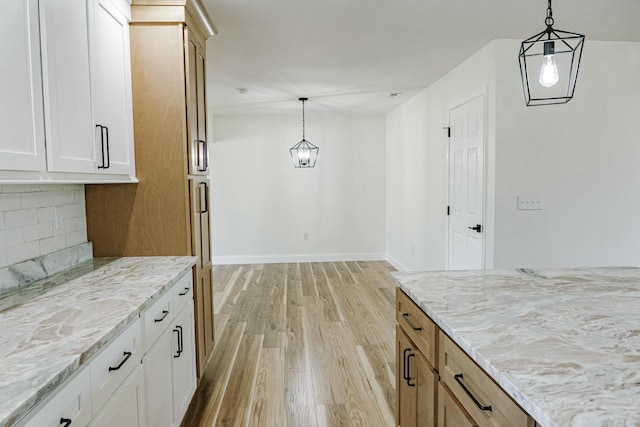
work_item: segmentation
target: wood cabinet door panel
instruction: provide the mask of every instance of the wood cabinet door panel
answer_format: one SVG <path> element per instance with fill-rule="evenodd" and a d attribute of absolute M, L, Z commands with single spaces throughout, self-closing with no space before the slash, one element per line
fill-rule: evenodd
<path fill-rule="evenodd" d="M 410 386 L 407 380 L 408 362 L 407 364 L 408 356 L 413 350 L 413 346 L 402 329 L 398 325 L 396 328 L 397 354 L 397 365 L 398 367 L 396 376 L 397 388 L 397 425 L 403 427 L 413 427 L 417 425 L 417 411 L 416 407 L 417 403 L 417 396 L 416 387 Z"/>
<path fill-rule="evenodd" d="M 450 392 L 446 386 L 439 382 L 438 395 L 438 427 L 478 427 L 478 425 L 465 410 L 461 404 L 457 400 Z"/>

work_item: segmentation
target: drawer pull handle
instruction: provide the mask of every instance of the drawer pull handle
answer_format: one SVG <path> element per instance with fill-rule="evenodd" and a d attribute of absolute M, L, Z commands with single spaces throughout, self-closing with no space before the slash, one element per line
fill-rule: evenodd
<path fill-rule="evenodd" d="M 411 381 L 410 372 L 410 361 L 412 357 L 415 357 L 415 353 L 412 353 L 408 355 L 407 360 L 407 385 L 411 387 L 416 387 L 414 386 L 417 384 L 409 382 Z"/>
<path fill-rule="evenodd" d="M 454 375 L 454 377 L 456 381 L 463 389 L 466 393 L 472 400 L 477 406 L 480 409 L 484 411 L 492 411 L 492 407 L 491 405 L 485 406 L 484 407 L 464 384 L 462 381 L 463 377 L 464 378 L 462 373 Z"/>
<path fill-rule="evenodd" d="M 179 293 L 179 296 L 183 296 L 187 294 L 188 294 L 188 293 L 190 289 L 189 287 L 185 287 L 183 292 Z"/>
<path fill-rule="evenodd" d="M 421 331 L 422 329 L 422 327 L 416 327 L 409 319 L 409 313 L 403 313 L 402 315 L 405 320 L 414 331 Z"/>
<path fill-rule="evenodd" d="M 68 427 L 72 424 L 72 420 L 70 419 L 65 418 L 61 418 L 59 424 L 63 426 L 64 427 Z"/>
<path fill-rule="evenodd" d="M 162 312 L 162 316 L 158 319 L 154 319 L 155 324 L 156 323 L 161 322 L 168 316 L 169 312 L 168 310 L 163 310 Z"/>
<path fill-rule="evenodd" d="M 132 355 L 132 353 L 130 352 L 125 351 L 123 354 L 124 356 L 123 360 L 115 367 L 111 367 L 111 365 L 108 369 L 109 372 L 119 370 L 127 361 Z"/>

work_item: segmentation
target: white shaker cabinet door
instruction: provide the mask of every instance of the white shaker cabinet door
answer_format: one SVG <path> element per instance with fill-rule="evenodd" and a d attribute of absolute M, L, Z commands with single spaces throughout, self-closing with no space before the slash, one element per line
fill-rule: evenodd
<path fill-rule="evenodd" d="M 118 174 L 135 175 L 133 139 L 133 123 L 131 77 L 129 29 L 129 18 L 109 0 L 91 0 L 90 5 L 91 9 L 90 13 L 91 67 L 93 107 L 96 130 L 96 156 L 99 171 L 110 174 Z"/>
<path fill-rule="evenodd" d="M 172 371 L 173 375 L 173 398 L 174 416 L 175 424 L 179 425 L 188 407 L 197 385 L 196 376 L 196 368 L 194 314 L 193 302 L 191 301 L 180 313 L 176 318 L 173 323 L 172 357 L 173 357 Z"/>
<path fill-rule="evenodd" d="M 139 365 L 129 376 L 126 380 L 101 409 L 97 415 L 89 422 L 89 427 L 112 427 L 116 426 L 129 427 L 144 427 L 148 425 L 146 422 L 143 368 Z"/>
<path fill-rule="evenodd" d="M 94 141 L 95 129 L 92 114 L 87 5 L 86 0 L 40 1 L 40 16 L 44 90 L 45 121 L 49 171 L 64 172 L 92 173 L 96 171 L 96 163 L 94 155 Z"/>
<path fill-rule="evenodd" d="M 0 17 L 0 164 L 0 170 L 46 171 L 46 160 L 42 100 L 42 87 L 39 34 L 38 0 L 16 0 L 3 2 Z"/>
<path fill-rule="evenodd" d="M 172 389 L 172 365 L 171 342 L 172 336 L 171 329 L 167 328 L 143 358 L 146 399 L 146 415 L 148 425 L 155 427 L 170 427 L 174 425 Z"/>

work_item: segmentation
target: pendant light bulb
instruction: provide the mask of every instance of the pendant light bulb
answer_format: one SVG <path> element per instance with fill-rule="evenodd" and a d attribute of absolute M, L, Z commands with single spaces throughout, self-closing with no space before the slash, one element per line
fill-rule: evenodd
<path fill-rule="evenodd" d="M 298 150 L 298 158 L 300 166 L 304 167 L 308 167 L 310 159 L 311 155 L 311 151 L 310 150 L 305 148 L 302 148 Z"/>
<path fill-rule="evenodd" d="M 553 87 L 558 83 L 559 79 L 559 75 L 555 57 L 554 53 L 554 42 L 545 42 L 544 49 L 544 53 L 542 65 L 539 78 L 539 82 L 542 86 L 547 87 Z"/>

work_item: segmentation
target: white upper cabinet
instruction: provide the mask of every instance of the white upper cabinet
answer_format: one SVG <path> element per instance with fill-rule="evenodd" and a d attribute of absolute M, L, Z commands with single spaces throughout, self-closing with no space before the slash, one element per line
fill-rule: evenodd
<path fill-rule="evenodd" d="M 0 29 L 0 54 L 3 59 L 0 68 L 0 182 L 60 181 L 65 182 L 135 182 L 129 36 L 130 0 L 15 0 L 4 5 Z"/>
<path fill-rule="evenodd" d="M 98 161 L 98 168 L 105 173 L 134 175 L 133 125 L 129 25 L 129 19 L 115 3 L 108 0 L 93 0 L 90 27 L 92 92 L 96 132 L 96 157 Z"/>
<path fill-rule="evenodd" d="M 40 18 L 43 72 L 44 103 L 48 160 L 48 170 L 55 172 L 75 172 L 92 173 L 96 171 L 96 160 L 94 156 L 94 128 L 92 113 L 88 31 L 88 13 L 86 0 L 40 1 Z"/>
<path fill-rule="evenodd" d="M 0 169 L 7 170 L 32 171 L 44 170 L 46 166 L 45 143 L 42 104 L 40 49 L 38 18 L 38 0 L 33 0 L 3 2 L 0 23 L 0 112 Z"/>

